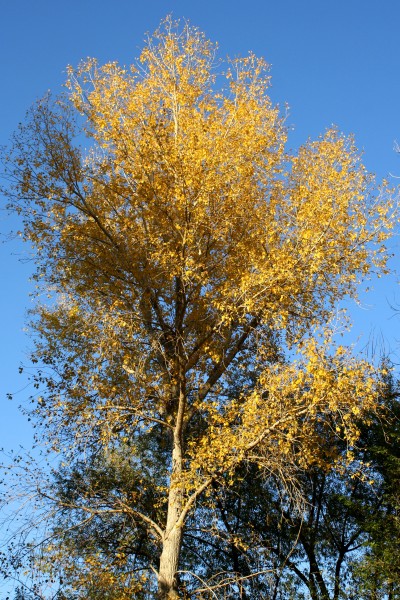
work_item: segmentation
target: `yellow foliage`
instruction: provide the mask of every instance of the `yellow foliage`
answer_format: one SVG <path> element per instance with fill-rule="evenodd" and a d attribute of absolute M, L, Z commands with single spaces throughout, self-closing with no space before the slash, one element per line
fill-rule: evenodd
<path fill-rule="evenodd" d="M 148 40 L 138 62 L 128 69 L 111 62 L 101 67 L 92 58 L 69 70 L 68 94 L 53 104 L 48 98 L 39 103 L 13 150 L 15 190 L 10 204 L 24 216 L 26 237 L 37 249 L 39 274 L 56 298 L 54 306 L 40 306 L 35 327 L 39 335 L 36 358 L 55 370 L 45 381 L 47 397 L 38 407 L 39 416 L 50 424 L 54 443 L 71 452 L 96 443 L 107 448 L 153 434 L 154 428 L 162 428 L 171 457 L 170 486 L 158 488 L 169 507 L 166 523 L 154 524 L 167 533 L 184 522 L 197 497 L 213 481 L 220 481 L 246 461 L 256 462 L 267 473 L 291 476 L 291 469 L 316 464 L 329 468 L 335 460 L 326 441 L 339 435 L 352 447 L 357 439 L 356 418 L 373 408 L 377 397 L 376 375 L 368 363 L 351 358 L 343 347 L 331 350 L 328 343 L 316 344 L 317 333 L 325 330 L 338 301 L 357 294 L 357 286 L 373 270 L 386 270 L 385 241 L 392 225 L 390 193 L 374 189 L 374 181 L 362 164 L 352 139 L 331 128 L 316 141 L 308 141 L 294 155 L 285 151 L 286 133 L 283 121 L 268 95 L 269 77 L 265 62 L 253 56 L 232 61 L 217 73 L 216 47 L 197 30 L 187 26 L 182 33 L 170 23 Z M 75 136 L 86 136 L 85 151 L 73 144 Z"/>

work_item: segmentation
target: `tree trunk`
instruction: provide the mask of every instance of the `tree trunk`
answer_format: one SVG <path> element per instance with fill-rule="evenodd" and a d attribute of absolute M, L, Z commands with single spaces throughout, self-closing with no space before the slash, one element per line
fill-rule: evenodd
<path fill-rule="evenodd" d="M 344 558 L 344 551 L 343 549 L 340 553 L 336 563 L 335 571 L 335 575 L 334 590 L 333 600 L 339 600 L 340 592 L 341 588 L 340 575 L 341 568 Z"/>
<path fill-rule="evenodd" d="M 313 544 L 306 539 L 302 539 L 302 543 L 308 558 L 309 562 L 310 569 L 309 574 L 309 583 L 310 581 L 309 589 L 311 594 L 313 598 L 321 598 L 321 600 L 330 600 L 330 596 L 327 588 L 318 565 Z M 320 594 L 317 592 L 316 585 L 318 585 L 320 592 Z"/>
<path fill-rule="evenodd" d="M 158 599 L 163 600 L 171 600 L 179 598 L 177 573 L 178 573 L 184 523 L 179 521 L 182 514 L 183 504 L 183 492 L 181 479 L 183 466 L 183 441 L 184 419 L 186 407 L 186 383 L 184 366 L 186 362 L 182 328 L 186 304 L 184 289 L 181 278 L 176 276 L 175 281 L 176 290 L 175 309 L 175 330 L 176 334 L 172 349 L 168 349 L 168 353 L 173 356 L 175 378 L 175 384 L 172 389 L 171 398 L 176 410 L 175 425 L 173 435 L 172 460 L 168 499 L 167 520 L 163 538 L 163 545 L 160 560 L 158 579 Z"/>
<path fill-rule="evenodd" d="M 177 571 L 178 571 L 183 529 L 183 523 L 177 524 L 182 513 L 182 505 L 183 497 L 180 478 L 182 473 L 182 432 L 183 418 L 186 401 L 184 392 L 181 390 L 179 396 L 179 402 L 175 429 L 173 438 L 172 465 L 168 500 L 167 521 L 164 536 L 159 568 L 158 579 L 158 598 L 161 600 L 170 600 L 179 598 L 178 592 Z"/>
<path fill-rule="evenodd" d="M 181 503 L 177 498 L 177 502 L 170 502 L 168 509 L 168 517 L 167 521 L 173 521 L 172 527 L 168 528 L 168 523 L 167 526 L 160 561 L 158 580 L 158 596 L 160 600 L 170 600 L 179 598 L 177 586 L 177 573 L 179 565 L 179 560 L 182 538 L 182 527 L 177 527 L 176 524 L 178 518 L 177 505 Z"/>

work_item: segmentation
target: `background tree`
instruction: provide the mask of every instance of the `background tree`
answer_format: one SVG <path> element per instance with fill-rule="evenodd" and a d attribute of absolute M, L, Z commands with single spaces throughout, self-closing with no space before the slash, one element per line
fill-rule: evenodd
<path fill-rule="evenodd" d="M 263 477 L 274 476 L 283 489 L 300 492 L 299 473 L 311 465 L 332 465 L 335 460 L 335 436 L 339 435 L 352 447 L 359 434 L 356 417 L 376 406 L 378 387 L 374 369 L 365 361 L 353 359 L 343 347 L 332 348 L 329 323 L 340 299 L 356 295 L 357 285 L 373 269 L 384 270 L 386 257 L 384 245 L 391 224 L 389 196 L 373 192 L 373 182 L 362 165 L 352 141 L 331 130 L 315 142 L 308 142 L 294 155 L 285 154 L 286 133 L 277 109 L 270 103 L 265 63 L 253 56 L 229 62 L 217 78 L 214 46 L 197 30 L 186 25 L 182 29 L 167 19 L 161 30 L 149 38 L 138 63 L 127 70 L 112 62 L 100 68 L 93 59 L 69 71 L 69 94 L 53 102 L 49 97 L 38 103 L 17 135 L 6 159 L 10 207 L 23 217 L 25 238 L 36 248 L 37 278 L 54 301 L 38 306 L 33 326 L 38 335 L 33 359 L 39 366 L 36 384 L 42 389 L 35 411 L 54 449 L 62 452 L 71 465 L 68 501 L 60 481 L 58 495 L 40 492 L 61 508 L 82 511 L 101 520 L 113 514 L 125 515 L 135 545 L 146 531 L 146 543 L 134 554 L 144 562 L 152 547 L 159 549 L 146 566 L 157 573 L 159 598 L 176 598 L 186 576 L 178 577 L 187 520 L 196 518 L 197 502 L 234 483 L 236 472 L 246 465 L 256 465 Z M 107 465 L 129 456 L 131 476 L 123 490 L 111 479 Z M 81 471 L 80 463 L 104 461 L 104 488 L 98 495 L 89 470 Z M 135 594 L 146 593 L 148 582 L 133 569 L 130 575 Z M 331 452 L 326 452 L 326 440 L 332 439 Z"/>
<path fill-rule="evenodd" d="M 252 585 L 261 587 L 250 593 L 250 597 L 261 597 L 262 581 L 266 576 L 256 567 L 255 558 L 266 552 L 269 557 L 276 557 L 276 566 L 272 570 L 276 575 L 276 585 L 269 597 L 280 598 L 298 597 L 302 594 L 315 600 L 337 600 L 341 598 L 397 598 L 399 594 L 398 565 L 398 480 L 399 416 L 398 387 L 390 371 L 384 368 L 386 372 L 380 401 L 381 409 L 380 414 L 370 415 L 367 426 L 361 425 L 361 437 L 354 451 L 354 462 L 342 469 L 327 471 L 314 466 L 308 469 L 299 480 L 303 495 L 307 500 L 304 510 L 299 514 L 284 494 L 279 494 L 272 480 L 264 482 L 247 471 L 219 504 L 223 515 L 219 520 L 221 524 L 221 540 L 234 528 L 236 547 L 246 565 L 245 569 L 236 569 L 245 580 L 246 572 L 256 574 Z M 343 445 L 338 439 L 338 453 Z M 219 537 L 214 533 L 214 541 Z"/>
<path fill-rule="evenodd" d="M 387 597 L 390 600 L 400 598 L 400 573 L 399 550 L 400 531 L 399 508 L 400 446 L 399 441 L 400 427 L 399 384 L 390 374 L 386 377 L 384 401 L 388 414 L 388 419 L 384 428 L 377 422 L 374 427 L 364 428 L 362 433 L 365 461 L 370 465 L 375 483 L 373 490 L 375 494 L 374 502 L 369 511 L 365 510 L 358 515 L 358 520 L 367 537 L 366 551 L 361 560 L 354 563 L 356 589 L 358 594 L 362 593 L 368 599 Z"/>

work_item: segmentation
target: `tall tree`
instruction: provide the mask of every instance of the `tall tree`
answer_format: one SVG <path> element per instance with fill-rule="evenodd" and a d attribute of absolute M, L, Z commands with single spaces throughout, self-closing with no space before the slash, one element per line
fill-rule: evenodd
<path fill-rule="evenodd" d="M 157 560 L 146 563 L 157 572 L 159 598 L 178 598 L 181 549 L 188 518 L 195 519 L 199 498 L 232 483 L 237 469 L 252 463 L 265 475 L 274 475 L 285 488 L 295 490 L 298 473 L 307 466 L 331 464 L 335 458 L 326 448 L 327 437 L 339 435 L 351 446 L 358 437 L 357 415 L 374 407 L 378 392 L 373 368 L 364 361 L 353 359 L 342 347 L 332 348 L 328 322 L 341 299 L 356 295 L 357 286 L 373 269 L 384 270 L 391 206 L 387 195 L 373 190 L 373 180 L 364 170 L 352 141 L 333 130 L 301 147 L 296 156 L 285 153 L 286 132 L 277 108 L 269 101 L 267 65 L 253 55 L 229 62 L 217 76 L 216 47 L 195 28 L 178 26 L 168 19 L 146 44 L 138 62 L 128 70 L 112 62 L 101 67 L 92 59 L 69 71 L 69 94 L 53 102 L 48 97 L 38 103 L 17 135 L 6 159 L 10 207 L 23 217 L 23 236 L 36 248 L 37 280 L 54 301 L 37 306 L 34 327 L 38 335 L 33 360 L 41 365 L 36 381 L 42 392 L 35 410 L 53 446 L 72 462 L 98 456 L 109 462 L 124 449 L 132 467 L 132 482 L 103 503 L 94 492 L 69 498 L 57 495 L 54 501 L 102 519 L 102 514 L 124 514 L 134 532 L 147 532 L 141 556 L 149 556 L 151 545 L 158 549 Z M 147 493 L 155 499 L 153 507 L 145 500 Z M 142 581 L 137 575 L 136 595 Z"/>

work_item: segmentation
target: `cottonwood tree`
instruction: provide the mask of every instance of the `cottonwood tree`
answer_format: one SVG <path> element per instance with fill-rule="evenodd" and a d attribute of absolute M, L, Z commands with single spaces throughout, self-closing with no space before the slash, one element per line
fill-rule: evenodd
<path fill-rule="evenodd" d="M 147 532 L 147 566 L 157 573 L 159 598 L 178 598 L 181 549 L 187 520 L 196 518 L 196 504 L 215 488 L 232 485 L 237 469 L 256 464 L 261 477 L 274 476 L 285 488 L 295 490 L 298 472 L 311 465 L 333 464 L 336 456 L 326 448 L 326 437 L 340 435 L 351 448 L 358 436 L 356 417 L 375 406 L 378 390 L 374 369 L 365 361 L 353 359 L 343 347 L 333 347 L 328 325 L 341 299 L 356 296 L 358 284 L 373 270 L 385 271 L 385 243 L 391 224 L 389 195 L 374 188 L 373 179 L 366 173 L 352 140 L 331 129 L 318 140 L 305 143 L 296 154 L 285 153 L 286 129 L 268 94 L 269 78 L 264 61 L 252 55 L 221 65 L 216 59 L 216 47 L 195 28 L 180 26 L 167 19 L 145 46 L 138 62 L 129 68 L 88 60 L 69 72 L 68 93 L 53 101 L 48 96 L 37 104 L 19 131 L 5 160 L 10 208 L 22 216 L 24 237 L 35 250 L 38 284 L 53 300 L 39 304 L 32 324 L 37 334 L 33 359 L 39 366 L 36 384 L 42 389 L 35 410 L 52 447 L 72 463 L 96 455 L 110 461 L 123 448 L 133 467 L 131 484 L 104 505 L 89 494 L 70 498 L 54 495 L 54 502 L 86 513 L 89 518 L 101 518 L 103 512 L 123 514 L 132 529 Z M 132 572 L 132 593 L 139 597 L 142 576 Z M 101 572 L 101 565 L 91 564 L 91 573 Z M 144 499 L 148 493 L 154 499 L 152 508 Z"/>

